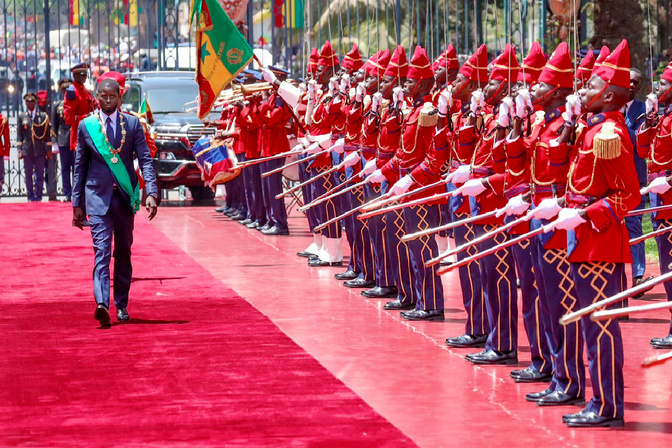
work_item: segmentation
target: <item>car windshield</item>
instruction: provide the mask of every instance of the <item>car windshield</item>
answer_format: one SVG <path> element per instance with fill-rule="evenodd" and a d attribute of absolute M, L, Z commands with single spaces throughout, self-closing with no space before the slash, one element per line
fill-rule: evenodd
<path fill-rule="evenodd" d="M 156 88 L 146 89 L 147 99 L 152 111 L 157 113 L 180 112 L 184 112 L 184 105 L 189 102 L 193 102 L 196 98 L 198 90 L 196 82 L 190 84 L 182 83 L 178 86 L 174 86 L 163 88 Z"/>

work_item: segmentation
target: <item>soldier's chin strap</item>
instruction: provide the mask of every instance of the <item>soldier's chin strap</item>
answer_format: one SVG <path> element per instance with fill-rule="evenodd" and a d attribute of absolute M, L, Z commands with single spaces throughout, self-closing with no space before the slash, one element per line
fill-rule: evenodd
<path fill-rule="evenodd" d="M 541 103 L 559 89 L 559 88 L 560 87 L 556 86 L 543 95 L 537 98 L 533 102 L 534 105 L 537 105 Z"/>
<path fill-rule="evenodd" d="M 507 81 L 502 81 L 500 85 L 495 92 L 490 98 L 485 101 L 487 105 L 492 105 L 492 101 L 497 97 L 502 90 L 506 84 L 511 84 Z"/>
<path fill-rule="evenodd" d="M 605 82 L 605 84 L 603 88 L 599 91 L 599 93 L 594 96 L 591 100 L 585 107 L 586 110 L 599 98 L 603 95 L 606 90 L 610 85 L 608 82 Z"/>

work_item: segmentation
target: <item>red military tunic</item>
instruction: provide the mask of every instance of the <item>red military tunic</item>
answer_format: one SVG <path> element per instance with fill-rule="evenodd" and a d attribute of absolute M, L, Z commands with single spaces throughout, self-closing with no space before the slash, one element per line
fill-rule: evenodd
<path fill-rule="evenodd" d="M 261 157 L 266 157 L 286 152 L 290 150 L 286 127 L 291 115 L 281 97 L 274 91 L 270 96 L 267 101 L 262 103 L 259 108 L 261 125 L 260 138 L 260 153 Z"/>
<path fill-rule="evenodd" d="M 392 158 L 380 170 L 391 185 L 403 176 L 410 174 L 429 156 L 433 146 L 433 139 L 438 115 L 428 113 L 431 108 L 425 108 L 424 104 L 430 101 L 432 97 L 428 95 L 415 102 L 413 109 L 404 121 L 401 127 L 401 144 Z M 423 193 L 416 197 L 411 196 L 412 199 L 431 196 L 436 193 L 440 193 L 444 190 L 440 186 Z M 439 180 L 439 174 L 425 173 L 429 178 L 431 183 Z M 409 191 L 416 189 L 420 186 L 416 181 Z"/>
<path fill-rule="evenodd" d="M 590 116 L 587 122 L 587 128 L 580 135 L 570 154 L 571 163 L 568 176 L 568 191 L 566 196 L 569 208 L 582 208 L 586 211 L 589 221 L 574 228 L 575 238 L 568 237 L 569 262 L 595 262 L 628 263 L 632 262 L 628 232 L 622 218 L 640 203 L 639 183 L 633 160 L 633 150 L 625 120 L 620 110 Z"/>
<path fill-rule="evenodd" d="M 241 143 L 243 146 L 246 160 L 259 158 L 260 154 L 259 139 L 261 114 L 259 110 L 259 105 L 255 100 L 250 100 L 249 104 L 241 108 L 237 108 L 237 121 L 240 126 L 241 132 Z"/>
<path fill-rule="evenodd" d="M 0 158 L 5 157 L 9 157 L 11 148 L 10 141 L 9 125 L 6 117 L 0 114 Z M 1 159 L 0 163 L 2 163 Z"/>
<path fill-rule="evenodd" d="M 658 177 L 665 176 L 669 176 L 672 169 L 672 104 L 665 109 L 665 110 L 662 118 L 655 127 L 650 127 L 637 133 L 637 150 L 640 157 L 649 159 L 648 168 L 648 178 L 649 182 Z M 660 195 L 661 204 L 672 204 L 672 190 Z M 672 219 L 672 210 L 657 212 L 656 218 L 661 220 L 668 219 Z"/>
<path fill-rule="evenodd" d="M 337 104 L 338 107 L 333 107 L 327 91 L 320 96 L 318 94 L 318 100 L 312 115 L 310 124 L 308 127 L 308 131 L 311 136 L 316 136 L 328 134 L 332 132 L 339 132 L 334 129 L 334 124 L 338 121 L 341 114 L 340 104 Z M 314 160 L 310 163 L 310 167 L 317 168 L 329 167 L 331 164 L 331 153 L 325 153 Z"/>
<path fill-rule="evenodd" d="M 76 150 L 77 146 L 77 130 L 80 121 L 87 117 L 90 113 L 94 111 L 96 107 L 96 102 L 83 84 L 74 81 L 66 93 L 64 101 L 64 117 L 66 124 L 71 127 L 70 140 L 72 150 Z"/>

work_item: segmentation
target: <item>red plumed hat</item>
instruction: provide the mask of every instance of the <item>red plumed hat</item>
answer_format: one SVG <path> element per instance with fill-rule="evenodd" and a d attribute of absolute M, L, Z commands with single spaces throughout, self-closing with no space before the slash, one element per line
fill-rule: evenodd
<path fill-rule="evenodd" d="M 483 84 L 487 83 L 488 77 L 488 72 L 487 68 L 488 62 L 486 45 L 482 44 L 470 57 L 462 66 L 458 72 L 472 81 L 476 81 Z"/>
<path fill-rule="evenodd" d="M 540 75 L 538 81 L 548 84 L 554 87 L 563 88 L 573 88 L 573 72 L 572 61 L 569 52 L 569 48 L 567 42 L 561 42 L 550 57 Z"/>
<path fill-rule="evenodd" d="M 390 60 L 390 53 L 389 49 L 384 49 L 386 50 L 381 50 L 368 59 L 364 66 L 366 71 L 370 76 L 379 77 L 383 76 Z"/>
<path fill-rule="evenodd" d="M 519 64 L 515 54 L 514 48 L 511 44 L 507 44 L 504 50 L 492 63 L 492 70 L 490 75 L 490 79 L 494 80 L 507 81 L 511 82 L 517 80 L 519 68 Z"/>
<path fill-rule="evenodd" d="M 316 48 L 312 48 L 308 63 L 307 69 L 308 73 L 316 74 L 317 72 L 318 62 L 319 56 L 318 52 Z"/>
<path fill-rule="evenodd" d="M 403 47 L 400 45 L 398 45 L 391 57 L 391 58 L 383 75 L 388 75 L 397 78 L 404 78 L 407 76 L 409 67 L 408 61 Z"/>
<path fill-rule="evenodd" d="M 536 83 L 546 63 L 546 59 L 544 55 L 540 43 L 534 41 L 527 56 L 524 60 L 518 73 L 517 81 L 522 81 L 529 85 Z"/>
<path fill-rule="evenodd" d="M 420 46 L 416 46 L 413 56 L 411 59 L 407 77 L 411 79 L 421 80 L 434 78 L 434 73 L 431 66 L 431 63 L 424 48 Z"/>
<path fill-rule="evenodd" d="M 593 75 L 599 77 L 611 85 L 622 87 L 628 89 L 630 86 L 630 52 L 627 40 L 623 39 L 619 45 L 614 50 L 601 64 L 593 69 Z"/>
<path fill-rule="evenodd" d="M 358 49 L 357 43 L 354 43 L 352 49 L 344 57 L 341 64 L 341 68 L 354 72 L 360 69 L 363 65 L 363 61 Z"/>
<path fill-rule="evenodd" d="M 610 55 L 610 51 L 608 47 L 604 45 L 601 49 L 593 66 L 593 71 L 602 64 L 603 61 Z"/>
<path fill-rule="evenodd" d="M 448 69 L 459 69 L 459 63 L 457 57 L 456 51 L 452 44 L 449 44 L 446 50 L 436 59 L 432 65 L 432 69 L 435 71 L 440 67 L 445 67 Z"/>
<path fill-rule="evenodd" d="M 99 84 L 105 79 L 112 79 L 116 81 L 119 85 L 122 93 L 124 92 L 126 87 L 125 84 L 126 79 L 125 76 L 118 72 L 114 71 L 110 71 L 103 74 L 97 78 L 97 83 Z"/>
<path fill-rule="evenodd" d="M 579 66 L 576 71 L 575 77 L 585 83 L 589 79 L 590 79 L 595 62 L 595 56 L 593 51 L 589 50 L 581 62 Z"/>
<path fill-rule="evenodd" d="M 318 65 L 326 67 L 335 67 L 339 65 L 339 60 L 330 42 L 327 40 L 321 49 L 318 61 Z"/>

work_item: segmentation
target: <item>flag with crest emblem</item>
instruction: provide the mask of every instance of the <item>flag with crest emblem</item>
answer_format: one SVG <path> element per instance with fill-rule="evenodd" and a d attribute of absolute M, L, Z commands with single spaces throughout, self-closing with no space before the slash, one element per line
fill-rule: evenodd
<path fill-rule="evenodd" d="M 220 5 L 216 0 L 192 0 L 191 15 L 191 21 L 196 24 L 196 46 L 197 56 L 196 81 L 199 87 L 198 106 L 198 116 L 201 120 L 210 112 L 216 99 L 223 88 L 227 86 L 249 63 L 253 57 L 253 52 L 251 47 Z"/>

